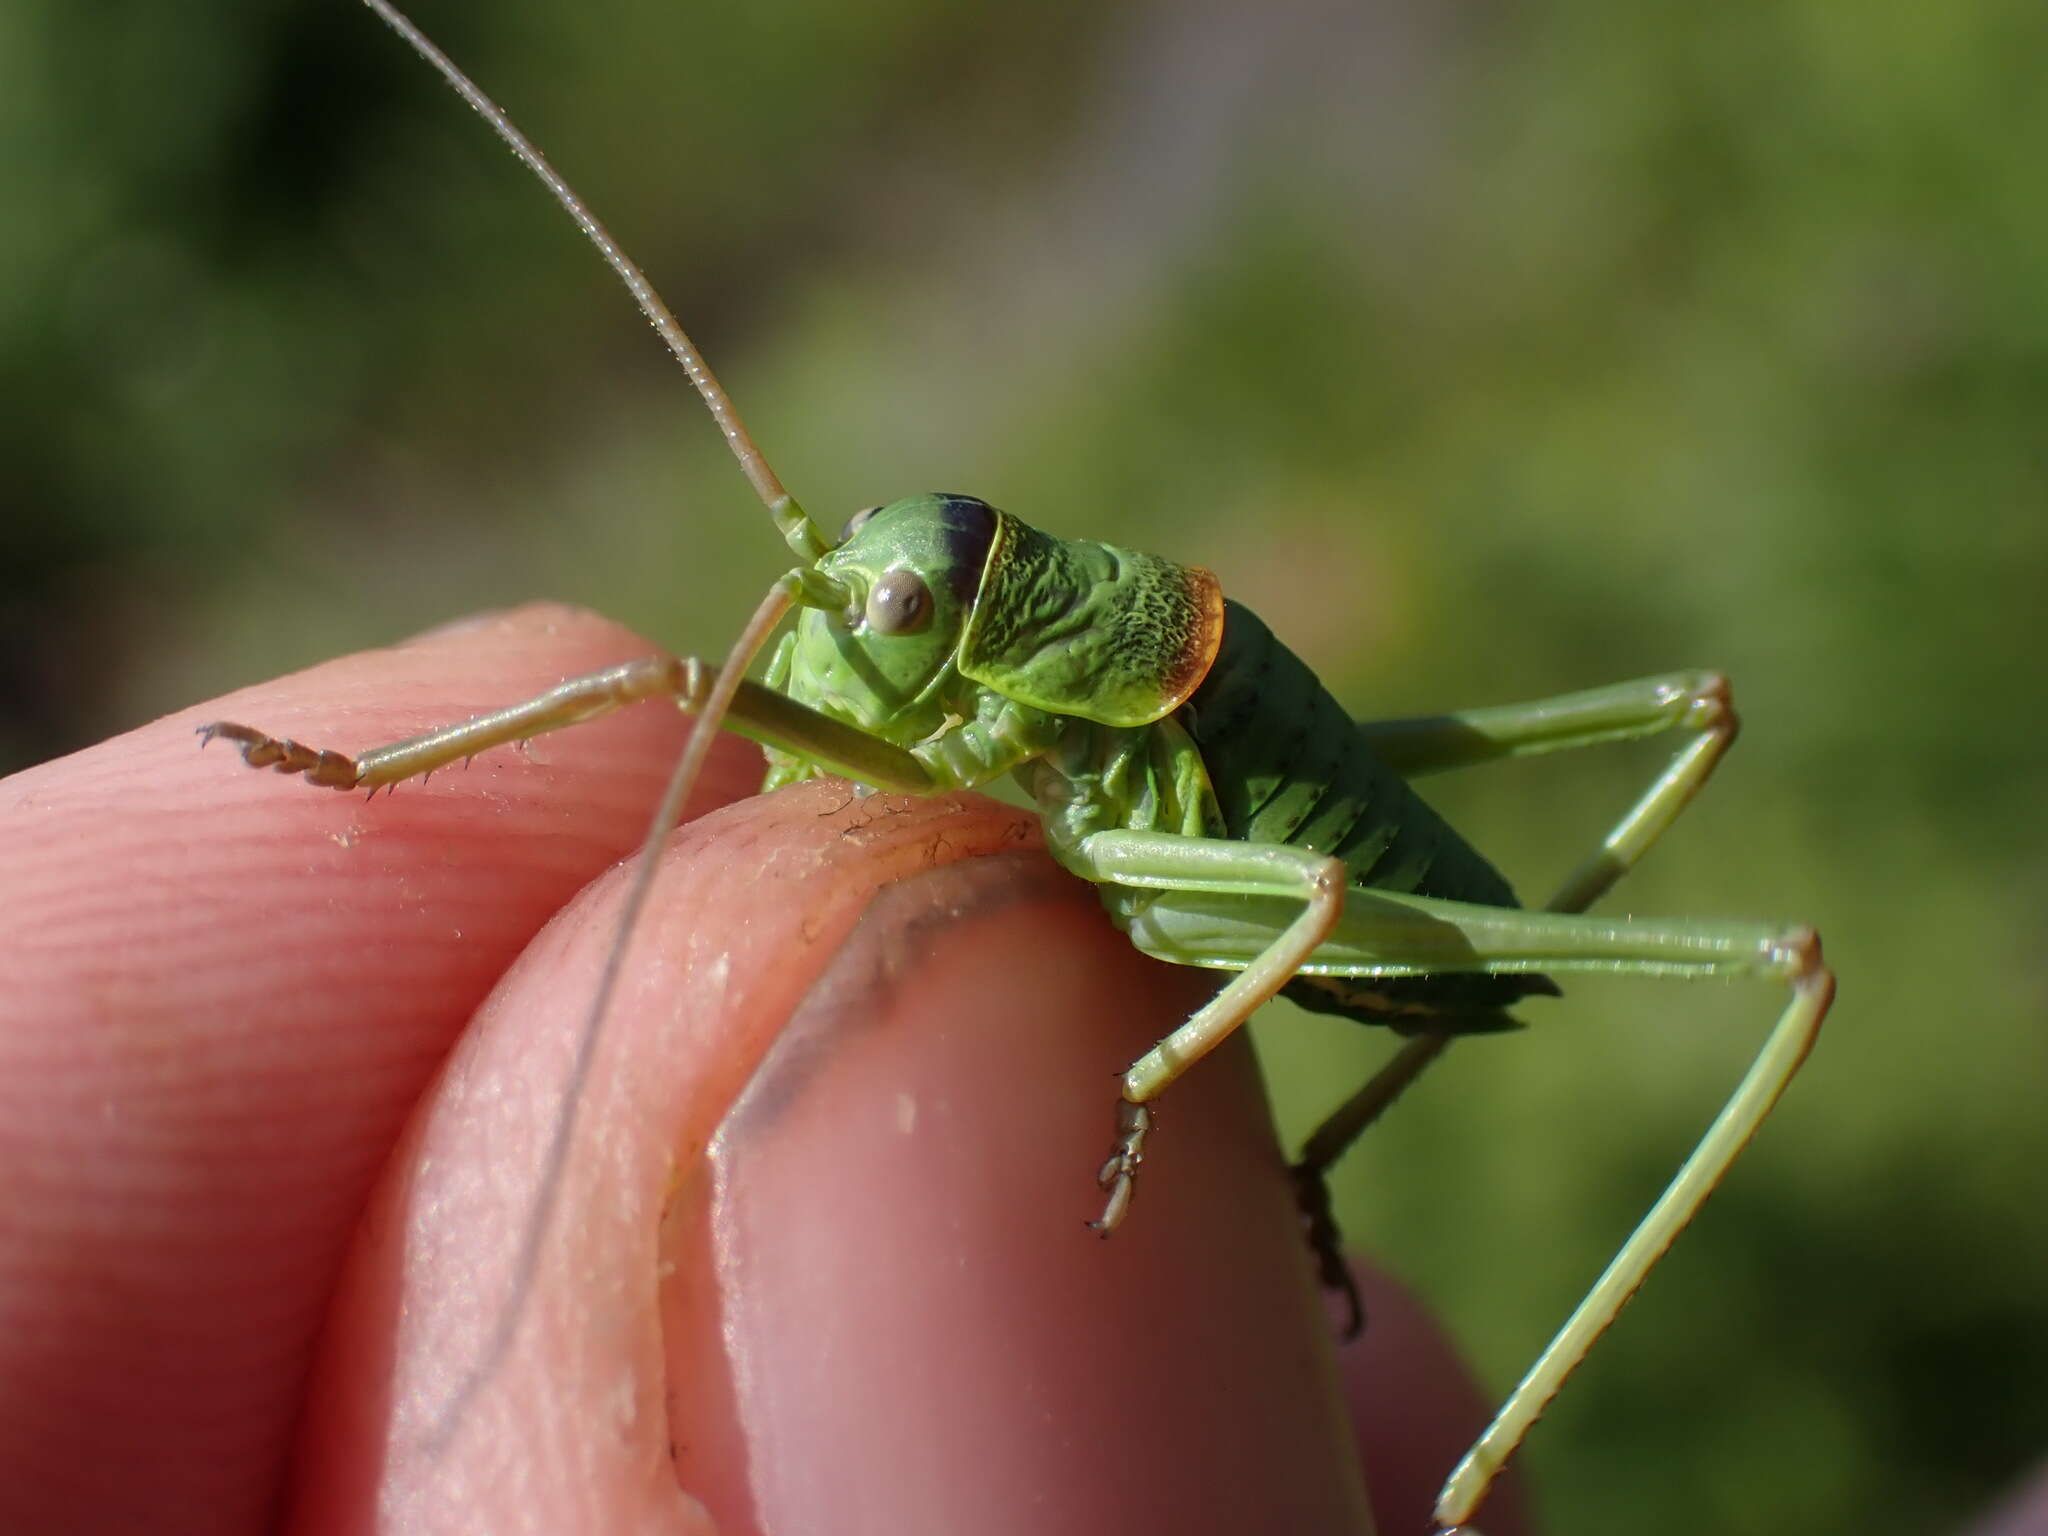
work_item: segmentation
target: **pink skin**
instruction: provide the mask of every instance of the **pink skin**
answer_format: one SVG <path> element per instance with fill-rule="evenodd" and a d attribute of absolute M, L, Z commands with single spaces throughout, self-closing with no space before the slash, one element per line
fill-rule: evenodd
<path fill-rule="evenodd" d="M 1968 1527 L 1965 1536 L 2048 1536 L 2048 1460 L 2035 1467 L 2013 1487 L 2005 1492 L 1984 1518 Z"/>
<path fill-rule="evenodd" d="M 1206 978 L 1141 959 L 1103 920 L 1092 894 L 1044 859 L 1030 817 L 978 797 L 857 800 L 836 782 L 751 799 L 759 764 L 743 743 L 723 742 L 666 864 L 595 1060 L 531 1288 L 498 1366 L 467 1390 L 505 1308 L 532 1192 L 623 882 L 609 866 L 632 847 L 688 722 L 654 705 L 487 757 L 370 802 L 247 771 L 225 747 L 198 752 L 191 728 L 224 717 L 344 750 L 445 723 L 652 647 L 588 614 L 537 607 L 355 657 L 199 707 L 0 784 L 0 1169 L 0 1529 L 183 1531 L 303 1529 L 1112 1532 L 1362 1531 L 1366 1466 L 1382 1531 L 1421 1532 L 1433 1490 L 1484 1414 L 1440 1334 L 1392 1283 L 1366 1275 L 1374 1322 L 1361 1346 L 1338 1352 L 1308 1270 L 1248 1052 L 1227 1048 L 1169 1094 L 1130 1224 L 1107 1244 L 1082 1229 L 1113 1126 L 1114 1072 L 1186 1014 Z M 1511 1486 L 1484 1513 L 1493 1536 L 1526 1529 Z"/>

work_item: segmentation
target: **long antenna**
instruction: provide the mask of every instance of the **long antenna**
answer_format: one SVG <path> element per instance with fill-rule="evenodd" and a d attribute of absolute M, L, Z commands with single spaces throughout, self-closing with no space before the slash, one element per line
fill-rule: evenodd
<path fill-rule="evenodd" d="M 427 1446 L 436 1452 L 447 1444 L 477 1392 L 494 1378 L 520 1327 L 563 1185 L 586 1085 L 593 1067 L 602 1030 L 622 974 L 631 939 L 652 892 L 662 848 L 704 766 L 712 744 L 751 661 L 802 590 L 801 572 L 791 572 L 776 581 L 740 635 L 702 704 L 684 753 L 672 772 L 633 863 L 634 868 L 576 1045 L 558 1112 L 543 1154 L 539 1177 L 514 1261 L 511 1289 L 478 1356 L 458 1382 L 440 1419 L 428 1431 Z"/>
<path fill-rule="evenodd" d="M 560 1194 L 583 1092 L 637 920 L 651 892 L 660 850 L 708 756 L 709 748 L 752 659 L 782 616 L 797 602 L 840 607 L 848 595 L 821 572 L 800 568 L 778 580 L 740 636 L 703 704 L 684 755 L 678 762 L 644 840 L 613 938 L 575 1050 L 563 1103 L 545 1149 L 534 1202 L 514 1260 L 511 1292 L 477 1359 L 456 1385 L 443 1414 L 426 1436 L 430 1449 L 446 1445 L 476 1393 L 496 1375 L 518 1331 Z M 366 5 L 439 73 L 537 177 L 610 265 L 697 389 L 749 481 L 792 549 L 809 565 L 834 546 L 781 484 L 708 365 L 636 263 L 506 113 L 389 0 L 363 0 Z"/>
<path fill-rule="evenodd" d="M 714 373 L 648 279 L 568 183 L 498 105 L 389 0 L 363 0 L 366 5 L 446 80 L 539 180 L 617 274 L 650 324 L 683 368 L 704 401 L 751 486 L 796 552 L 807 561 L 817 559 L 831 544 L 800 509 L 768 463 Z"/>

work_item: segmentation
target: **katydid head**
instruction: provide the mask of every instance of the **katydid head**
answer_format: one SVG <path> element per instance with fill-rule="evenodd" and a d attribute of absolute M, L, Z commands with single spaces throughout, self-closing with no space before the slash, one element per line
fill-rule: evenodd
<path fill-rule="evenodd" d="M 1206 571 L 1104 544 L 1053 538 L 971 496 L 931 494 L 864 511 L 849 523 L 842 543 L 790 578 L 809 588 L 790 658 L 789 689 L 799 700 L 905 748 L 974 713 L 974 696 L 983 690 L 1051 714 L 1128 727 L 1151 723 L 1185 702 L 1206 672 L 1221 641 L 1222 600 L 1215 578 Z"/>
<path fill-rule="evenodd" d="M 955 661 L 978 595 L 1002 514 L 976 498 L 932 493 L 864 511 L 849 522 L 843 542 L 819 558 L 812 570 L 846 594 L 840 605 L 808 605 L 798 621 L 792 661 L 792 692 L 805 703 L 899 745 L 910 745 L 942 726 L 960 681 Z"/>

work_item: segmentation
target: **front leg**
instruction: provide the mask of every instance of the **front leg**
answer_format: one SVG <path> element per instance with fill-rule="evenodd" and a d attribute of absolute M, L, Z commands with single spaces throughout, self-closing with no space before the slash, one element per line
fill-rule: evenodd
<path fill-rule="evenodd" d="M 667 697 L 688 713 L 703 709 L 717 683 L 717 672 L 694 658 L 651 656 L 571 679 L 526 702 L 350 757 L 273 736 L 233 722 L 212 722 L 197 731 L 204 741 L 223 739 L 236 743 L 249 766 L 302 775 L 315 785 L 342 790 L 383 788 L 488 750 L 601 717 L 626 704 Z M 882 789 L 913 793 L 931 791 L 934 781 L 908 753 L 754 683 L 742 681 L 724 722 L 736 733 Z"/>

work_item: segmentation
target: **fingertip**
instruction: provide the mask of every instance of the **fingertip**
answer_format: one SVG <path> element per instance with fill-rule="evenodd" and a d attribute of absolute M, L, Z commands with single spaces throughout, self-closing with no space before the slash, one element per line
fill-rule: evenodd
<path fill-rule="evenodd" d="M 881 897 L 781 1035 L 714 1141 L 712 1197 L 696 1252 L 714 1259 L 694 1295 L 716 1283 L 717 1306 L 696 1313 L 726 1353 L 735 1420 L 746 1427 L 747 1490 L 771 1530 L 821 1529 L 838 1507 L 885 1509 L 897 1528 L 1082 1533 L 1127 1531 L 1135 1514 L 1175 1532 L 1352 1529 L 1359 1496 L 1327 1375 L 1326 1349 L 1254 1070 L 1241 1041 L 1219 1052 L 1168 1096 L 1128 1218 L 1106 1240 L 1084 1220 L 1103 1209 L 1094 1175 L 1117 1133 L 1117 1071 L 1190 1013 L 1205 991 L 1200 978 L 1142 961 L 1104 922 L 1091 893 L 1021 854 L 1009 870 L 988 858 L 903 883 Z"/>
<path fill-rule="evenodd" d="M 518 1474 L 529 1500 L 605 1485 L 740 1529 L 1122 1531 L 1135 1500 L 1179 1531 L 1361 1528 L 1364 1510 L 1321 1321 L 1249 1057 L 1227 1050 L 1175 1088 L 1130 1223 L 1105 1244 L 1080 1224 L 1100 1208 L 1092 1177 L 1112 1134 L 1117 1071 L 1189 1010 L 1201 978 L 1137 959 L 1092 898 L 1037 853 L 1033 819 L 983 800 L 853 800 L 842 785 L 812 784 L 720 813 L 682 836 L 630 961 L 582 1109 L 574 1153 L 516 1345 L 440 1465 L 420 1464 L 411 1509 Z M 468 1303 L 498 1297 L 530 1198 L 535 1157 L 569 1057 L 560 1002 L 522 1037 L 508 988 L 464 1046 L 423 1119 L 413 1172 L 392 1183 L 384 1293 L 398 1341 L 378 1443 L 415 1448 L 438 1400 L 490 1326 Z M 522 962 L 517 990 L 546 963 L 582 999 L 595 962 L 569 926 L 604 928 L 605 900 L 596 894 Z M 485 1237 L 479 1250 L 422 1228 L 463 1211 Z"/>

